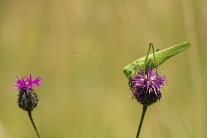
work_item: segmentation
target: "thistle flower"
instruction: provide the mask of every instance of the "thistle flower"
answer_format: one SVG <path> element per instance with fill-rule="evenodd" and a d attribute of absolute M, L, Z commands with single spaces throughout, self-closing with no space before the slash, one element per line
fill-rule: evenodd
<path fill-rule="evenodd" d="M 12 86 L 12 87 L 17 89 L 18 91 L 17 102 L 19 107 L 24 110 L 27 111 L 28 115 L 33 126 L 38 137 L 40 138 L 40 136 L 38 132 L 32 117 L 32 115 L 31 113 L 36 106 L 38 105 L 39 101 L 39 100 L 36 93 L 34 91 L 33 87 L 37 85 L 37 86 L 41 86 L 42 82 L 42 78 L 39 77 L 35 79 L 32 78 L 31 73 L 28 78 L 23 77 L 19 79 L 20 78 L 16 77 L 16 85 Z"/>
<path fill-rule="evenodd" d="M 159 76 L 158 73 L 157 68 L 153 73 L 153 69 L 151 66 L 146 68 L 146 71 L 145 71 L 142 69 L 135 75 L 133 77 L 130 81 L 131 81 L 130 84 L 131 89 L 134 96 L 137 100 L 139 102 L 143 105 L 146 106 L 148 106 L 156 102 L 158 101 L 156 100 L 160 100 L 161 96 L 161 94 L 160 90 L 162 87 L 167 81 L 165 77 L 166 76 Z"/>
<path fill-rule="evenodd" d="M 29 77 L 25 78 L 25 77 L 20 78 L 20 80 L 17 76 L 16 79 L 16 85 L 11 87 L 16 88 L 17 88 L 18 92 L 18 100 L 17 102 L 19 107 L 26 111 L 31 111 L 38 105 L 39 101 L 39 100 L 36 93 L 35 93 L 33 88 L 35 85 L 40 86 L 41 86 L 42 82 L 42 78 L 39 77 L 35 79 L 34 80 L 30 74 Z"/>

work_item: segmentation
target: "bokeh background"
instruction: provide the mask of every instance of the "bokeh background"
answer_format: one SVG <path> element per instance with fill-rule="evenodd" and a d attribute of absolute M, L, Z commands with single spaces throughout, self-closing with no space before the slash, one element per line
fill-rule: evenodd
<path fill-rule="evenodd" d="M 183 0 L 179 1 L 171 0 L 161 0 L 157 1 L 151 0 L 142 1 L 138 0 L 70 0 L 63 0 L 59 1 L 53 0 L 0 0 L 0 86 L 1 90 L 0 99 L 0 138 L 37 138 L 26 112 L 17 107 L 16 90 L 11 88 L 16 76 L 21 77 L 31 75 L 43 77 L 43 86 L 34 88 L 40 99 L 40 103 L 33 113 L 33 117 L 42 138 L 135 138 L 141 114 L 142 106 L 135 99 L 131 100 L 131 93 L 129 89 L 128 82 L 123 73 L 121 68 L 138 58 L 146 55 L 149 43 L 152 42 L 156 48 L 163 49 L 186 41 L 191 43 L 190 49 L 172 58 L 158 68 L 161 75 L 167 75 L 168 83 L 162 90 L 163 95 L 161 101 L 149 107 L 146 114 L 141 134 L 141 138 L 207 138 L 206 98 L 207 82 L 206 64 L 207 18 L 207 0 Z M 70 52 L 87 54 L 102 58 L 107 61 L 101 60 L 77 54 L 71 54 Z"/>

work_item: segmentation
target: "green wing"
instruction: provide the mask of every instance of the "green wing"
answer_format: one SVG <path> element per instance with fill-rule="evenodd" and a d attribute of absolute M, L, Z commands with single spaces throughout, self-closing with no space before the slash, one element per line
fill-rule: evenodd
<path fill-rule="evenodd" d="M 163 63 L 168 59 L 171 57 L 176 55 L 184 51 L 190 47 L 190 43 L 189 42 L 186 42 L 179 44 L 171 47 L 154 53 L 154 55 L 152 54 L 148 55 L 147 64 L 151 62 L 153 63 L 154 67 L 155 68 Z M 137 73 L 139 67 L 140 68 L 144 68 L 144 64 L 146 59 L 146 55 L 145 57 L 140 58 L 129 64 L 123 68 L 123 71 L 126 76 L 127 77 L 129 78 L 133 76 Z M 154 60 L 154 56 L 155 54 L 155 58 Z"/>

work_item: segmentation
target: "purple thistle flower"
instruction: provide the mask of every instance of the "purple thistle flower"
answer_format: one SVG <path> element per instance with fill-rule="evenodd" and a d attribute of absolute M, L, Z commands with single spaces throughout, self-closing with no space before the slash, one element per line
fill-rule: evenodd
<path fill-rule="evenodd" d="M 16 78 L 16 86 L 12 86 L 13 88 L 17 88 L 19 92 L 20 91 L 24 88 L 25 90 L 26 88 L 27 93 L 31 88 L 32 90 L 35 85 L 40 86 L 41 86 L 42 82 L 42 78 L 39 77 L 35 79 L 33 79 L 31 73 L 28 78 L 27 76 L 27 78 L 23 77 L 20 79 L 17 77 Z"/>
<path fill-rule="evenodd" d="M 41 86 L 42 82 L 42 78 L 39 77 L 35 79 L 33 79 L 31 74 L 30 73 L 29 77 L 23 77 L 19 79 L 20 78 L 16 77 L 16 85 L 12 86 L 13 88 L 17 88 L 18 92 L 18 98 L 17 96 L 18 100 L 17 102 L 19 106 L 19 107 L 26 111 L 31 111 L 38 105 L 39 101 L 39 100 L 36 93 L 34 91 L 33 87 L 37 85 L 37 86 Z"/>
<path fill-rule="evenodd" d="M 159 76 L 157 70 L 157 69 L 153 72 L 152 73 L 153 68 L 152 67 L 148 67 L 145 72 L 142 68 L 130 81 L 130 86 L 133 93 L 133 94 L 137 100 L 137 101 L 146 106 L 148 106 L 156 102 L 158 101 L 156 100 L 160 100 L 161 96 L 161 94 L 160 90 L 167 81 L 165 77 L 166 76 Z"/>

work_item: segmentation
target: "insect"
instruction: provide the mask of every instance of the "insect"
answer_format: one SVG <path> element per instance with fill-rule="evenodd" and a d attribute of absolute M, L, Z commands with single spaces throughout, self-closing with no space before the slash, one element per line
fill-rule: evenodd
<path fill-rule="evenodd" d="M 171 57 L 176 55 L 184 51 L 190 47 L 190 43 L 188 42 L 183 42 L 185 43 L 178 44 L 174 46 L 168 48 L 160 51 L 154 51 L 153 45 L 150 43 L 148 52 L 147 56 L 140 58 L 131 63 L 127 65 L 122 69 L 124 73 L 127 78 L 131 78 L 138 72 L 139 68 L 145 69 L 146 66 L 150 64 L 154 65 L 153 66 L 154 69 L 163 63 L 168 59 Z M 149 54 L 150 49 L 152 46 L 153 53 L 151 54 Z"/>
<path fill-rule="evenodd" d="M 142 57 L 129 64 L 122 68 L 122 70 L 127 78 L 131 78 L 138 72 L 140 68 L 145 69 L 147 66 L 152 65 L 154 69 L 163 63 L 168 59 L 171 57 L 176 55 L 184 51 L 190 47 L 190 43 L 188 42 L 184 42 L 182 43 L 181 43 L 163 50 L 159 51 L 159 49 L 155 51 L 152 43 L 149 44 L 149 48 L 148 51 L 147 56 Z M 90 57 L 101 60 L 105 62 L 109 63 L 119 68 L 120 70 L 120 67 L 115 64 L 112 63 L 104 59 L 94 56 L 81 53 L 75 52 L 65 51 L 61 51 L 64 52 L 68 52 L 72 54 L 77 54 Z M 151 47 L 153 52 L 152 54 L 149 54 Z M 55 51 L 59 51 L 61 50 L 57 50 Z"/>

